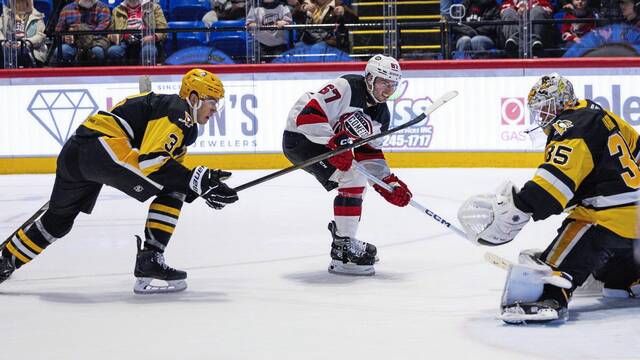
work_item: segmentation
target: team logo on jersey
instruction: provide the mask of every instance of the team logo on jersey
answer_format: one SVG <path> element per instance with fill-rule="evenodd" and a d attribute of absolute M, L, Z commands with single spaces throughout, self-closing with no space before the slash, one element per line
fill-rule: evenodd
<path fill-rule="evenodd" d="M 555 122 L 554 122 L 552 126 L 559 135 L 563 135 L 569 128 L 573 127 L 573 123 L 571 121 L 567 120 L 559 120 Z"/>
<path fill-rule="evenodd" d="M 371 136 L 373 132 L 373 125 L 371 120 L 369 116 L 360 111 L 355 112 L 342 115 L 340 119 L 338 128 L 347 132 L 351 138 L 357 139 L 364 138 Z"/>
<path fill-rule="evenodd" d="M 88 89 L 65 89 L 61 90 L 38 90 L 27 107 L 28 111 L 45 130 L 62 146 L 82 121 L 97 111 L 98 107 L 91 95 Z"/>
<path fill-rule="evenodd" d="M 179 118 L 178 121 L 182 123 L 188 128 L 194 125 L 195 123 L 194 119 L 191 116 L 187 111 L 185 111 L 184 116 L 184 118 Z"/>
<path fill-rule="evenodd" d="M 501 125 L 525 125 L 525 111 L 524 98 L 520 97 L 502 97 L 501 100 Z"/>

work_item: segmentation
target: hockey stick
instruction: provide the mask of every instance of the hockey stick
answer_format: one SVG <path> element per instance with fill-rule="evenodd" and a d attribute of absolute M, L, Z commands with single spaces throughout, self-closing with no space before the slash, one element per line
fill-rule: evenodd
<path fill-rule="evenodd" d="M 233 188 L 237 191 L 241 191 L 280 176 L 287 174 L 291 172 L 308 166 L 358 147 L 371 141 L 388 135 L 409 127 L 418 123 L 425 119 L 429 115 L 446 103 L 457 96 L 458 92 L 454 90 L 446 93 L 436 100 L 427 110 L 408 122 L 394 128 L 369 137 L 358 140 L 349 145 L 311 158 L 298 164 L 275 172 Z"/>
<path fill-rule="evenodd" d="M 495 254 L 490 252 L 486 252 L 484 256 L 484 259 L 488 262 L 504 270 L 508 270 L 508 266 L 512 265 L 512 262 Z"/>
<path fill-rule="evenodd" d="M 412 199 L 409 203 L 412 207 L 416 209 L 425 214 L 440 224 L 443 225 L 458 235 L 463 237 L 463 238 L 467 239 L 465 232 L 431 210 L 425 207 Z M 354 162 L 354 166 L 357 171 L 361 173 L 370 180 L 384 189 L 390 192 L 394 189 L 388 184 L 368 172 L 360 163 Z"/>
<path fill-rule="evenodd" d="M 20 229 L 23 229 L 32 223 L 37 219 L 47 210 L 48 210 L 49 205 L 49 201 L 48 201 L 39 209 L 28 219 L 16 230 L 1 244 L 0 245 L 0 251 L 4 248 L 7 243 L 12 239 Z"/>

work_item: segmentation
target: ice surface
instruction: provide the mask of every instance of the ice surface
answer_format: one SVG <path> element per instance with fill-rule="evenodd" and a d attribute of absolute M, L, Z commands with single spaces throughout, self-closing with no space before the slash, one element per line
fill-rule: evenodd
<path fill-rule="evenodd" d="M 132 294 L 135 243 L 133 235 L 142 233 L 147 207 L 110 188 L 104 189 L 92 216 L 80 215 L 71 233 L 0 286 L 0 359 L 332 359 L 640 359 L 640 300 L 607 300 L 596 297 L 579 297 L 572 302 L 569 322 L 561 326 L 508 326 L 495 319 L 505 272 L 482 261 L 485 248 L 476 247 L 414 209 L 391 207 L 372 190 L 366 196 L 359 237 L 378 246 L 380 259 L 375 278 L 355 278 L 328 274 L 330 234 L 325 228 L 332 215 L 333 194 L 327 194 L 309 175 L 300 171 L 240 192 L 240 202 L 222 211 L 211 211 L 201 200 L 186 206 L 166 255 L 169 265 L 189 271 L 189 289 L 179 294 L 142 296 Z M 416 200 L 453 222 L 458 205 L 469 195 L 491 191 L 507 178 L 520 185 L 534 173 L 531 169 L 396 169 L 396 173 L 411 186 Z M 47 200 L 54 177 L 49 175 L 0 176 L 0 227 L 5 237 Z M 520 248 L 544 248 L 554 236 L 562 217 L 555 217 L 545 222 L 528 224 L 515 242 L 490 250 L 515 261 Z M 264 171 L 237 171 L 229 182 L 236 186 L 268 173 Z"/>

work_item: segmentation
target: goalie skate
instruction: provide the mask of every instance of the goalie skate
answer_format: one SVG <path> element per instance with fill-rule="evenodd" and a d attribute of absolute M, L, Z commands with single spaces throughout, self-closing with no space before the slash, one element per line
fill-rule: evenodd
<path fill-rule="evenodd" d="M 165 263 L 163 254 L 155 250 L 142 248 L 142 242 L 139 236 L 136 236 L 138 249 L 134 274 L 136 278 L 134 286 L 134 293 L 139 294 L 146 294 L 167 293 L 183 291 L 187 288 L 187 284 L 185 280 L 187 276 L 186 272 L 172 268 Z"/>
<path fill-rule="evenodd" d="M 376 261 L 376 256 L 377 250 L 374 245 L 354 239 L 337 235 L 336 230 L 336 225 L 333 220 L 328 226 L 333 238 L 331 253 L 330 253 L 332 260 L 328 268 L 329 273 L 362 276 L 370 276 L 375 274 L 374 265 Z"/>
<path fill-rule="evenodd" d="M 516 304 L 503 307 L 499 319 L 508 324 L 516 325 L 521 324 L 539 324 L 560 321 L 566 321 L 568 318 L 568 311 L 566 307 L 560 305 L 556 300 L 549 299 L 543 301 L 528 303 L 516 303 Z"/>

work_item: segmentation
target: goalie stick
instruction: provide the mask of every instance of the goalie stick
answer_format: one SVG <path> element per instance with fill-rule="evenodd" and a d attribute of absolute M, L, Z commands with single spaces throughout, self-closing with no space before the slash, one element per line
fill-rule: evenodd
<path fill-rule="evenodd" d="M 241 191 L 280 176 L 287 174 L 291 172 L 308 166 L 363 145 L 371 141 L 388 135 L 416 124 L 424 120 L 429 115 L 446 103 L 457 96 L 458 92 L 454 90 L 446 93 L 432 103 L 427 110 L 408 122 L 392 129 L 387 130 L 372 136 L 358 140 L 347 146 L 310 158 L 303 162 L 275 172 L 233 188 L 237 191 Z"/>
<path fill-rule="evenodd" d="M 466 234 L 460 229 L 448 221 L 431 210 L 425 207 L 412 199 L 409 203 L 412 207 L 416 209 L 425 214 L 440 224 L 446 227 L 458 235 L 466 239 Z M 357 171 L 361 173 L 370 180 L 380 186 L 387 191 L 392 192 L 393 188 L 388 184 L 368 172 L 360 163 L 354 162 L 354 166 Z"/>

